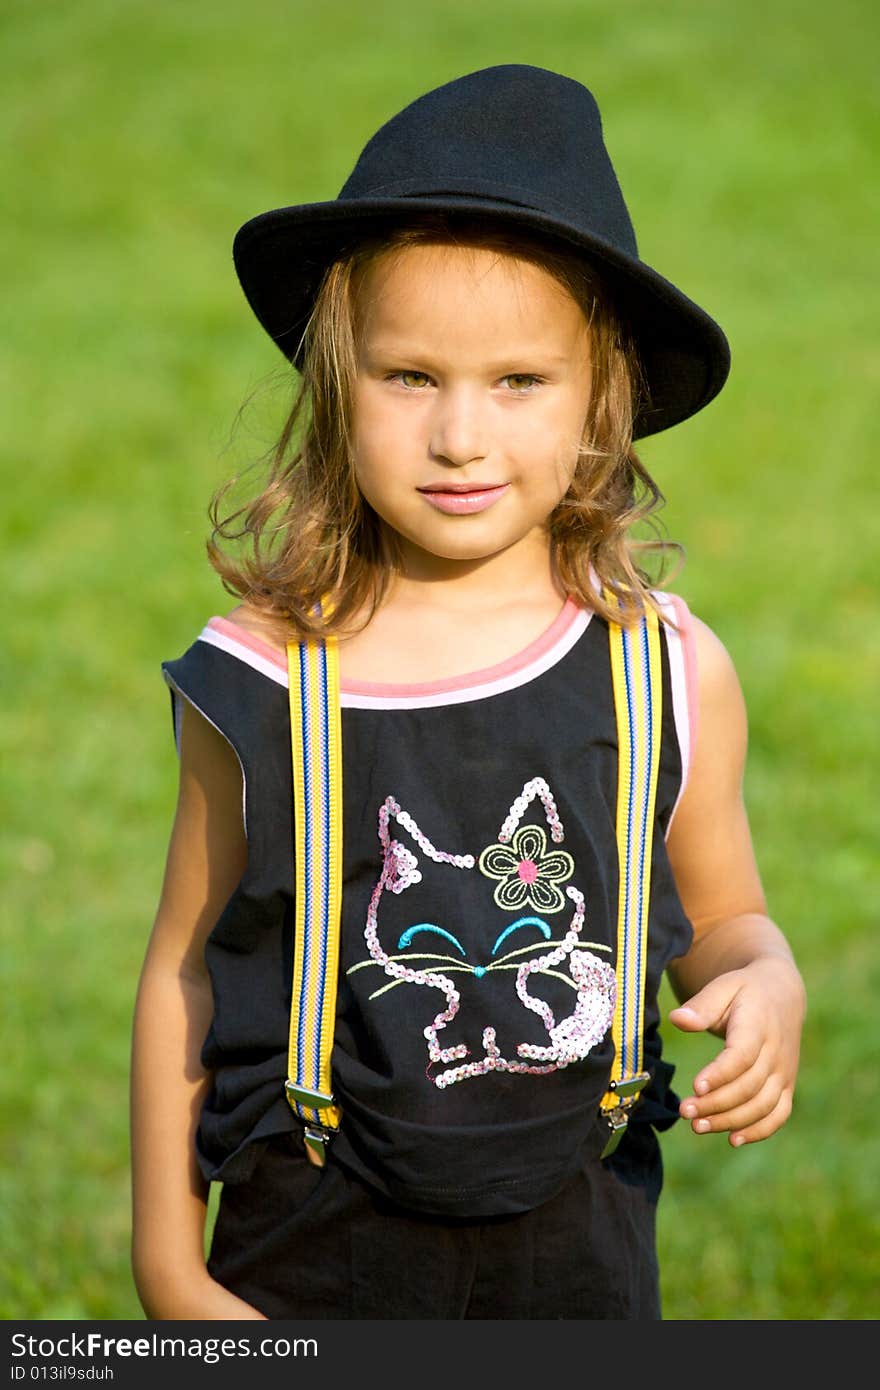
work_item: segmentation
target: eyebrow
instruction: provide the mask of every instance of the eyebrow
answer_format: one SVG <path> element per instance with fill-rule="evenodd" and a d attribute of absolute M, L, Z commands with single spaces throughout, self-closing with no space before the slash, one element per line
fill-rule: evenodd
<path fill-rule="evenodd" d="M 523 364 L 527 362 L 554 367 L 567 365 L 571 359 L 568 354 L 551 353 L 534 346 L 516 347 L 502 359 L 481 365 L 490 372 L 494 373 L 510 367 L 514 363 Z M 429 362 L 433 360 L 431 352 L 413 344 L 380 342 L 364 346 L 365 355 L 371 359 L 383 359 L 396 361 Z"/>

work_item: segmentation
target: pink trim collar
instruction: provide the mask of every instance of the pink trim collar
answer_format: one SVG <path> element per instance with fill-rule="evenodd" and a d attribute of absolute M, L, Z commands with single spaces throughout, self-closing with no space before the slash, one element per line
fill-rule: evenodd
<path fill-rule="evenodd" d="M 430 682 L 407 683 L 340 681 L 340 693 L 371 696 L 380 698 L 415 696 L 450 693 L 503 680 L 540 659 L 562 639 L 582 611 L 580 605 L 569 596 L 556 618 L 546 630 L 519 652 L 499 663 L 460 675 Z M 233 621 L 215 615 L 208 621 L 208 627 L 240 644 L 287 674 L 287 661 L 283 653 Z"/>

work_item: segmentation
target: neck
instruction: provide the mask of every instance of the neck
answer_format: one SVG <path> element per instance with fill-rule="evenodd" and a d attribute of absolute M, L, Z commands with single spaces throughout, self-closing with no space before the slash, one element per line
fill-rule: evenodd
<path fill-rule="evenodd" d="M 486 611 L 508 605 L 512 598 L 522 603 L 546 601 L 553 594 L 563 603 L 567 596 L 557 574 L 548 538 L 542 535 L 526 548 L 524 541 L 494 555 L 470 560 L 448 559 L 413 550 L 403 542 L 403 566 L 389 584 L 387 601 L 425 605 L 456 612 Z"/>

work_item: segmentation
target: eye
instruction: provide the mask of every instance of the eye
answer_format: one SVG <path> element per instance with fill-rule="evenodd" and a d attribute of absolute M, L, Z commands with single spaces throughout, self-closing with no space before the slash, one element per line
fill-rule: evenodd
<path fill-rule="evenodd" d="M 548 924 L 538 917 L 532 916 L 527 916 L 518 919 L 501 933 L 492 949 L 493 957 L 507 937 L 520 928 L 530 925 L 537 926 L 545 940 L 550 940 L 551 930 Z"/>
<path fill-rule="evenodd" d="M 444 929 L 434 924 L 426 923 L 420 923 L 410 927 L 403 932 L 398 942 L 398 949 L 403 949 L 411 943 L 415 935 L 421 932 L 428 932 L 436 934 L 444 938 L 454 945 L 464 958 L 466 953 L 460 941 L 453 935 Z"/>
<path fill-rule="evenodd" d="M 510 374 L 503 379 L 510 385 L 511 389 L 514 394 L 527 394 L 543 379 L 533 374 Z"/>
<path fill-rule="evenodd" d="M 391 374 L 388 380 L 398 380 L 407 390 L 418 391 L 423 390 L 430 380 L 426 373 L 415 371 L 402 371 Z"/>

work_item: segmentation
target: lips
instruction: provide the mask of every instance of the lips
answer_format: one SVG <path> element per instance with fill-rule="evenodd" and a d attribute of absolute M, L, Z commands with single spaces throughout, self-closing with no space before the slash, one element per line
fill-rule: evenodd
<path fill-rule="evenodd" d="M 452 514 L 467 514 L 481 511 L 492 505 L 507 491 L 509 484 L 503 483 L 496 485 L 434 485 L 418 489 L 430 504 L 439 510 Z"/>
<path fill-rule="evenodd" d="M 417 490 L 424 492 L 462 493 L 467 492 L 483 492 L 492 490 L 505 485 L 501 483 L 483 482 L 455 483 L 443 482 L 428 485 Z"/>

